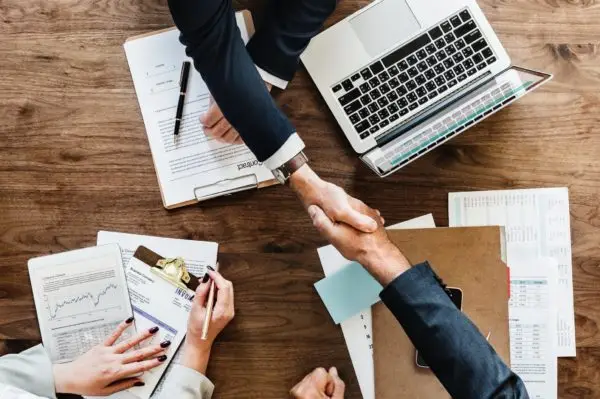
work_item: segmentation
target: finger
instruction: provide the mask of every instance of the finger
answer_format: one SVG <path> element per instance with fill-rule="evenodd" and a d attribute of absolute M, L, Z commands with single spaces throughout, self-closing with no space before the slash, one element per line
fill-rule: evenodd
<path fill-rule="evenodd" d="M 234 144 L 234 143 L 239 136 L 238 132 L 232 127 L 230 127 L 230 129 L 221 137 L 222 141 L 226 142 L 230 144 Z"/>
<path fill-rule="evenodd" d="M 202 282 L 197 288 L 195 294 L 194 300 L 193 300 L 196 305 L 199 306 L 204 307 L 206 302 L 210 287 L 210 281 L 205 282 L 207 283 Z"/>
<path fill-rule="evenodd" d="M 213 315 L 215 318 L 224 317 L 229 318 L 233 318 L 234 314 L 234 295 L 233 286 L 231 282 L 225 279 L 217 272 L 209 272 L 215 283 L 218 289 Z M 217 283 L 216 276 L 218 275 L 223 281 Z M 212 275 L 215 274 L 215 277 Z"/>
<path fill-rule="evenodd" d="M 121 355 L 121 363 L 126 364 L 135 362 L 139 362 L 165 352 L 166 348 L 170 345 L 170 341 L 166 341 L 158 345 L 154 345 L 139 349 L 135 350 L 136 351 L 127 352 Z"/>
<path fill-rule="evenodd" d="M 208 109 L 206 113 L 200 116 L 200 120 L 204 127 L 211 128 L 217 124 L 220 120 L 224 118 L 224 117 L 219 107 L 216 103 L 211 100 L 211 104 Z"/>
<path fill-rule="evenodd" d="M 132 325 L 134 319 L 135 318 L 131 317 L 126 320 L 119 324 L 119 325 L 115 330 L 104 342 L 104 346 L 112 346 L 120 338 L 123 333 L 128 327 Z"/>
<path fill-rule="evenodd" d="M 212 270 L 209 269 L 207 272 L 211 278 L 215 283 L 218 289 L 221 290 L 232 289 L 233 286 L 231 282 L 225 279 L 219 272 Z"/>
<path fill-rule="evenodd" d="M 314 227 L 318 230 L 320 234 L 324 236 L 327 240 L 332 241 L 332 239 L 336 234 L 339 229 L 339 226 L 336 226 L 320 207 L 316 205 L 312 205 L 308 207 L 308 212 L 312 220 Z"/>
<path fill-rule="evenodd" d="M 353 227 L 366 233 L 371 233 L 376 231 L 378 227 L 377 221 L 370 216 L 364 214 L 353 208 L 349 208 L 347 211 L 340 214 L 336 221 L 345 223 Z"/>
<path fill-rule="evenodd" d="M 165 362 L 167 358 L 166 354 L 155 358 L 146 360 L 139 362 L 130 363 L 122 366 L 119 374 L 119 378 L 126 378 L 131 377 L 150 370 L 159 366 Z"/>
<path fill-rule="evenodd" d="M 117 381 L 113 383 L 106 387 L 103 391 L 103 396 L 107 396 L 136 386 L 145 386 L 144 382 L 137 378 L 128 378 L 123 380 Z"/>
<path fill-rule="evenodd" d="M 217 122 L 213 127 L 207 128 L 206 127 L 205 132 L 211 137 L 213 137 L 219 141 L 224 141 L 226 135 L 232 127 L 226 119 L 223 118 Z"/>
<path fill-rule="evenodd" d="M 154 327 L 144 331 L 140 333 L 134 337 L 121 343 L 114 347 L 115 353 L 119 354 L 127 351 L 142 342 L 148 339 L 154 335 L 158 331 L 158 327 Z"/>
<path fill-rule="evenodd" d="M 311 380 L 314 386 L 316 386 L 319 392 L 326 392 L 327 385 L 332 381 L 332 378 L 324 368 L 320 367 L 316 369 L 311 373 Z"/>
<path fill-rule="evenodd" d="M 343 399 L 345 391 L 345 384 L 339 376 L 336 368 L 331 366 L 329 373 L 332 379 L 333 383 L 333 391 L 330 395 L 332 399 Z"/>
<path fill-rule="evenodd" d="M 375 231 L 378 227 L 377 223 L 380 218 L 376 211 L 368 206 L 362 201 L 351 196 L 349 201 L 351 206 L 347 211 L 338 216 L 338 220 L 347 224 L 364 232 L 370 233 Z"/>

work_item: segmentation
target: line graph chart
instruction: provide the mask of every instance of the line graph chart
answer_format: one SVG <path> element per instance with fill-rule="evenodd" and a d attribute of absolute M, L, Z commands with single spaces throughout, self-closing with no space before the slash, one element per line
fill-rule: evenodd
<path fill-rule="evenodd" d="M 104 306 L 106 302 L 110 303 L 110 293 L 119 289 L 117 284 L 109 283 L 98 291 L 94 292 L 87 291 L 74 296 L 55 299 L 52 304 L 47 295 L 45 296 L 48 312 L 49 320 L 61 320 L 64 313 L 68 317 L 74 317 L 83 314 L 89 314 L 99 312 L 103 312 L 117 308 L 119 306 Z M 73 309 L 75 311 L 69 311 Z"/>

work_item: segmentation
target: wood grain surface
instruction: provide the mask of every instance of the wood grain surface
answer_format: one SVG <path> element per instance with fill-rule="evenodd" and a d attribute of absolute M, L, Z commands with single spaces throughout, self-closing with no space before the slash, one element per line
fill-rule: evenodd
<path fill-rule="evenodd" d="M 331 321 L 311 285 L 323 275 L 314 249 L 324 244 L 293 194 L 284 187 L 268 188 L 173 211 L 163 209 L 144 128 L 122 46 L 127 37 L 171 26 L 166 0 L 0 0 L 0 289 L 0 335 L 2 352 L 15 351 L 40 338 L 25 264 L 30 257 L 93 245 L 100 229 L 221 242 L 221 252 L 234 255 L 243 266 L 227 272 L 236 284 L 237 317 L 213 353 L 209 374 L 217 383 L 217 398 L 280 398 L 313 367 L 337 365 L 348 383 L 348 398 L 361 397 L 340 330 Z M 276 94 L 279 104 L 291 118 L 305 142 L 313 167 L 319 174 L 380 210 L 390 224 L 431 212 L 439 225 L 447 225 L 447 194 L 451 191 L 566 186 L 570 190 L 578 358 L 559 360 L 559 398 L 600 398 L 600 255 L 598 247 L 600 240 L 600 3 L 595 0 L 479 0 L 482 7 L 516 65 L 552 72 L 555 78 L 544 87 L 385 180 L 375 177 L 356 157 L 303 68 L 284 92 Z M 331 25 L 369 2 L 344 0 L 326 24 Z M 234 1 L 236 9 L 250 8 L 259 21 L 263 1 Z"/>

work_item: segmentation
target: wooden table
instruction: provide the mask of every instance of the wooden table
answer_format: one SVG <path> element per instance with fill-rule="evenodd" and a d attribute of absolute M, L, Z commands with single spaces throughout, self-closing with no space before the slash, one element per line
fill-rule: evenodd
<path fill-rule="evenodd" d="M 311 284 L 323 275 L 314 249 L 324 244 L 291 191 L 281 187 L 245 193 L 174 211 L 163 210 L 148 144 L 122 46 L 127 37 L 172 25 L 165 0 L 0 0 L 0 337 L 3 351 L 13 351 L 40 338 L 26 268 L 27 258 L 93 245 L 100 229 L 220 242 L 222 253 L 232 253 L 242 266 L 227 272 L 236 285 L 237 318 L 216 347 L 208 374 L 218 383 L 218 397 L 280 398 L 313 367 L 337 365 L 348 383 L 348 397 L 361 397 L 340 330 L 331 323 Z M 432 211 L 438 225 L 447 225 L 447 195 L 450 191 L 565 186 L 570 188 L 578 358 L 559 360 L 560 398 L 600 398 L 600 268 L 600 208 L 600 116 L 600 6 L 592 0 L 481 0 L 481 5 L 516 64 L 553 72 L 553 82 L 385 180 L 378 179 L 358 161 L 305 71 L 301 69 L 286 91 L 278 95 L 278 102 L 292 120 L 306 143 L 313 166 L 321 176 L 345 188 L 351 194 L 380 209 L 390 224 Z M 369 2 L 342 0 L 328 26 Z M 258 17 L 262 1 L 239 1 L 235 8 L 251 8 Z"/>

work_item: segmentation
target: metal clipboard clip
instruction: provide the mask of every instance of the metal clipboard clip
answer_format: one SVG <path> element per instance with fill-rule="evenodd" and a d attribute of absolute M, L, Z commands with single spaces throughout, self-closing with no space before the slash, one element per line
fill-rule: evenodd
<path fill-rule="evenodd" d="M 233 178 L 229 178 L 207 185 L 196 187 L 194 190 L 194 195 L 199 202 L 226 195 L 234 194 L 239 192 L 258 188 L 258 177 L 254 173 Z"/>
<path fill-rule="evenodd" d="M 191 278 L 184 261 L 183 258 L 177 257 L 179 258 L 171 258 L 161 259 L 156 262 L 156 264 L 151 267 L 151 272 L 159 276 L 175 286 L 184 290 L 188 290 Z"/>

